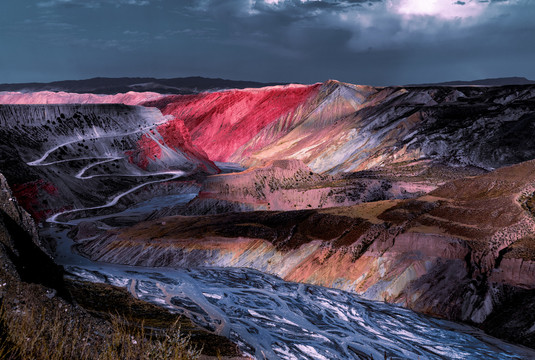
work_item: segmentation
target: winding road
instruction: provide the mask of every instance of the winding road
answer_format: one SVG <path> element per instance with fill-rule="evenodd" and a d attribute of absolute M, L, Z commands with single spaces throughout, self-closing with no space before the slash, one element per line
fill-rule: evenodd
<path fill-rule="evenodd" d="M 96 161 L 84 167 L 73 176 L 78 179 L 84 180 L 99 177 L 145 177 L 166 176 L 161 179 L 148 181 L 127 190 L 115 196 L 105 204 L 98 206 L 74 209 L 66 210 L 55 214 L 46 219 L 46 222 L 65 225 L 73 225 L 69 222 L 58 221 L 58 217 L 68 214 L 90 210 L 94 210 L 112 207 L 118 203 L 121 198 L 138 190 L 148 185 L 177 179 L 186 175 L 185 171 L 173 170 L 149 173 L 129 174 L 100 174 L 88 176 L 83 176 L 88 170 L 98 165 L 118 160 L 125 159 L 121 156 L 99 157 L 89 157 L 85 156 L 77 158 L 67 159 L 49 162 L 45 162 L 48 157 L 54 152 L 65 146 L 85 140 L 108 138 L 130 135 L 145 132 L 154 128 L 156 124 L 151 126 L 140 128 L 134 131 L 118 134 L 105 134 L 101 135 L 98 131 L 94 130 L 97 136 L 93 137 L 78 138 L 58 145 L 46 151 L 42 157 L 34 161 L 26 162 L 30 166 L 48 166 L 63 163 L 85 160 L 96 160 Z"/>

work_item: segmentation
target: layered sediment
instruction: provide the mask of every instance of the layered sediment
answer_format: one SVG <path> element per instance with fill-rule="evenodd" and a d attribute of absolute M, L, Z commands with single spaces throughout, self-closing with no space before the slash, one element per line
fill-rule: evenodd
<path fill-rule="evenodd" d="M 491 333 L 535 346 L 531 300 L 535 298 L 534 216 L 535 146 L 531 140 L 535 115 L 535 89 L 534 85 L 490 87 L 368 87 L 329 81 L 322 84 L 282 86 L 152 98 L 150 94 L 108 97 L 109 101 L 140 102 L 144 106 L 109 105 L 0 105 L 0 164 L 22 205 L 39 221 L 55 213 L 78 209 L 77 216 L 96 219 L 92 227 L 81 223 L 76 230 L 79 252 L 94 260 L 142 266 L 217 266 L 250 267 L 292 280 L 354 291 L 369 299 L 383 300 L 437 316 L 474 323 Z M 200 189 L 199 195 L 186 205 L 182 200 L 125 222 L 101 220 L 100 215 L 111 215 L 157 195 L 195 193 Z M 64 100 L 101 101 L 89 95 L 28 95 L 27 101 Z M 232 161 L 248 168 L 241 173 L 221 174 L 213 161 Z M 125 226 L 146 218 L 152 220 L 102 233 L 110 226 Z M 21 94 L 11 101 L 26 101 Z M 115 206 L 103 211 L 103 203 Z"/>

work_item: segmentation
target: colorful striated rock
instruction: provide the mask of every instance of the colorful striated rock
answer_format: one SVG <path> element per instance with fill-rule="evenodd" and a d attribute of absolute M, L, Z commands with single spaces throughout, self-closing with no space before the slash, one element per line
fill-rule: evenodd
<path fill-rule="evenodd" d="M 171 96 L 154 101 L 144 103 L 145 106 L 154 106 L 159 108 L 164 115 L 172 115 L 179 121 L 183 121 L 191 134 L 193 144 L 203 149 L 212 161 L 228 161 L 237 149 L 249 141 L 260 131 L 270 124 L 280 120 L 295 117 L 299 120 L 300 108 L 307 105 L 318 93 L 321 84 L 314 85 L 293 85 L 269 87 L 257 89 L 233 90 L 195 95 Z"/>
<path fill-rule="evenodd" d="M 158 109 L 118 104 L 61 104 L 57 105 L 0 105 L 0 157 L 3 171 L 15 190 L 16 196 L 24 207 L 39 221 L 45 220 L 48 216 L 72 208 L 97 207 L 110 202 L 121 193 L 144 184 L 148 178 L 154 183 L 169 180 L 171 176 L 200 176 L 217 173 L 219 169 L 190 143 L 186 128 L 180 128 L 176 122 L 168 122 Z M 58 191 L 51 191 L 53 184 Z M 177 190 L 182 186 L 176 182 Z"/>

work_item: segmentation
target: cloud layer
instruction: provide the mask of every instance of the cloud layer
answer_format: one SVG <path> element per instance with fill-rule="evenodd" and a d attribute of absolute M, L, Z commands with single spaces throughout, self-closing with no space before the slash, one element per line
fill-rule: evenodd
<path fill-rule="evenodd" d="M 42 0 L 30 6 L 16 0 L 5 0 L 0 6 L 0 36 L 5 52 L 0 57 L 0 81 L 50 80 L 96 76 L 158 76 L 162 77 L 198 75 L 267 81 L 288 81 L 313 82 L 333 78 L 356 83 L 395 84 L 517 75 L 535 78 L 531 63 L 535 55 L 535 45 L 531 38 L 535 31 L 535 26 L 530 15 L 534 13 L 535 5 L 528 0 L 238 0 Z M 39 60 L 32 58 L 38 52 Z"/>
<path fill-rule="evenodd" d="M 72 7 L 99 8 L 103 5 L 107 5 L 112 4 L 118 7 L 124 5 L 145 6 L 150 5 L 150 0 L 48 0 L 44 1 L 37 2 L 36 6 L 42 8 L 49 8 L 61 6 L 66 7 Z"/>

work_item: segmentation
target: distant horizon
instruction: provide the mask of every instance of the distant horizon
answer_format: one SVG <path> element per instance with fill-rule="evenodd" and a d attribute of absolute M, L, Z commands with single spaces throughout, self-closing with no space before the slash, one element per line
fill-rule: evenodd
<path fill-rule="evenodd" d="M 75 79 L 69 78 L 47 81 L 31 81 L 9 82 L 2 82 L 0 79 L 0 85 L 16 85 L 36 84 L 45 85 L 66 82 L 80 82 L 101 79 L 117 80 L 122 79 L 139 79 L 162 80 L 185 79 L 197 79 L 217 80 L 233 82 L 254 83 L 263 84 L 267 86 L 276 85 L 298 84 L 309 85 L 317 83 L 322 83 L 331 80 L 357 85 L 378 86 L 406 86 L 423 85 L 468 83 L 477 82 L 499 80 L 510 80 L 517 79 L 535 83 L 535 80 L 522 76 L 515 75 L 510 76 L 464 79 L 453 79 L 435 82 L 426 82 L 416 83 L 416 82 L 401 84 L 378 84 L 360 83 L 349 81 L 342 79 L 335 79 L 331 78 L 312 82 L 284 81 L 273 81 L 269 82 L 246 79 L 242 79 L 226 78 L 221 76 L 215 77 L 211 77 L 199 75 L 190 75 L 186 76 L 171 76 L 165 77 L 143 76 L 93 76 Z"/>

